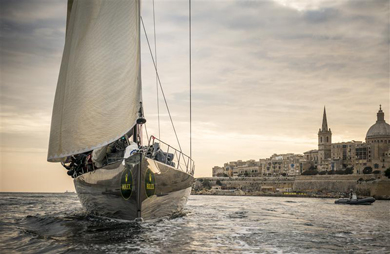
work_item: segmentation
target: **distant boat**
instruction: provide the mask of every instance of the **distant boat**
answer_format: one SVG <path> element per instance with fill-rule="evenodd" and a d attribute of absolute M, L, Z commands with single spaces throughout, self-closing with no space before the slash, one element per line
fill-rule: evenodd
<path fill-rule="evenodd" d="M 142 130 L 145 122 L 142 100 L 140 40 L 140 0 L 92 1 L 68 0 L 67 26 L 65 44 L 53 110 L 48 156 L 48 162 L 60 162 L 68 171 L 68 175 L 72 176 L 78 196 L 84 208 L 90 213 L 117 218 L 132 220 L 138 218 L 149 219 L 173 214 L 182 210 L 190 194 L 195 167 L 192 159 L 181 151 L 176 149 L 153 136 L 149 139 L 147 145 L 143 140 Z"/>
<path fill-rule="evenodd" d="M 375 198 L 371 197 L 359 199 L 359 197 L 358 199 L 356 193 L 352 193 L 352 191 L 351 190 L 350 198 L 342 198 L 335 201 L 335 204 L 340 204 L 357 205 L 370 205 L 375 202 Z"/>

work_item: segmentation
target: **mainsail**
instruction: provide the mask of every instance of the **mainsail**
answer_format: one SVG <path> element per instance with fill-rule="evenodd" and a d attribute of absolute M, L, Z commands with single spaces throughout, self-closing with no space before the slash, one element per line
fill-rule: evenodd
<path fill-rule="evenodd" d="M 135 124 L 140 106 L 141 98 L 140 45 L 140 15 L 139 0 L 117 0 L 113 1 L 95 0 L 73 0 L 70 6 L 71 11 L 68 17 L 65 44 L 53 109 L 48 156 L 48 161 L 61 161 L 64 157 L 92 150 L 110 143 L 116 140 L 132 129 Z"/>

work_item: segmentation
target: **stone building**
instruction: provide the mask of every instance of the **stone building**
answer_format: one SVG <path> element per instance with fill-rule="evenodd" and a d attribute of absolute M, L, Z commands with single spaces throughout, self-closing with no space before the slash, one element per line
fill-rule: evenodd
<path fill-rule="evenodd" d="M 244 176 L 252 177 L 259 176 L 260 174 L 260 169 L 259 164 L 257 161 L 253 160 L 249 160 L 245 162 L 243 162 L 240 160 L 241 161 L 237 161 L 236 166 L 233 170 L 233 177 Z"/>
<path fill-rule="evenodd" d="M 324 108 L 322 126 L 318 133 L 318 165 L 322 166 L 323 165 L 328 164 L 331 157 L 331 153 L 332 135 L 331 129 L 328 126 L 325 106 Z"/>
<path fill-rule="evenodd" d="M 318 163 L 318 150 L 314 149 L 316 150 L 312 150 L 305 152 L 304 153 L 304 157 L 307 163 L 309 163 L 311 167 L 312 166 L 317 167 Z"/>
<path fill-rule="evenodd" d="M 348 142 L 332 143 L 331 148 L 331 163 L 330 168 L 327 169 L 330 170 L 340 170 L 349 167 L 353 167 L 356 163 L 357 156 L 356 154 L 357 148 L 364 142 L 360 141 L 355 141 L 353 140 Z"/>
<path fill-rule="evenodd" d="M 311 150 L 304 153 L 304 157 L 308 163 L 309 163 L 320 171 L 342 170 L 348 167 L 354 168 L 354 173 L 358 174 L 362 174 L 365 168 L 370 168 L 374 171 L 378 170 L 382 173 L 388 168 L 390 167 L 390 125 L 385 120 L 384 111 L 380 108 L 377 114 L 377 120 L 375 124 L 371 126 L 367 132 L 365 143 L 361 141 L 354 141 L 335 143 L 331 143 L 332 134 L 330 128 L 328 129 L 325 107 L 323 116 L 322 127 L 318 133 L 318 150 Z"/>
<path fill-rule="evenodd" d="M 303 155 L 297 154 L 289 153 L 287 154 L 273 154 L 270 158 L 264 159 L 259 160 L 260 164 L 261 174 L 264 176 L 276 176 L 283 175 L 287 176 L 300 175 L 303 169 L 304 165 L 306 161 Z"/>
<path fill-rule="evenodd" d="M 390 160 L 389 156 L 390 150 L 390 126 L 385 120 L 385 116 L 380 105 L 380 108 L 377 114 L 377 120 L 375 124 L 371 126 L 367 132 L 366 137 L 366 146 L 367 166 L 371 166 L 374 171 L 378 170 L 382 172 L 390 166 Z"/>
<path fill-rule="evenodd" d="M 363 144 L 358 144 L 355 149 L 356 156 L 355 161 L 354 167 L 355 169 L 355 173 L 359 174 L 363 173 L 363 169 L 369 165 L 367 165 L 368 161 L 368 148 L 366 143 L 361 143 Z"/>
<path fill-rule="evenodd" d="M 377 114 L 377 122 L 368 129 L 365 140 L 367 142 L 363 143 L 356 144 L 354 149 L 351 151 L 355 153 L 352 155 L 352 161 L 351 163 L 354 167 L 354 171 L 358 174 L 362 174 L 365 168 L 369 168 L 374 171 L 379 171 L 383 174 L 386 169 L 390 167 L 390 126 L 385 120 L 385 116 L 381 106 Z"/>
<path fill-rule="evenodd" d="M 239 161 L 227 162 L 229 163 L 224 163 L 224 173 L 230 177 L 234 176 L 233 175 L 233 171 L 235 167 L 236 169 L 236 167 L 244 164 L 242 160 L 237 160 Z"/>
<path fill-rule="evenodd" d="M 219 176 L 217 177 L 226 176 L 231 177 L 246 176 L 250 177 L 259 176 L 260 174 L 260 170 L 258 161 L 252 160 L 245 161 L 240 160 L 236 161 L 230 162 L 224 164 L 223 168 L 218 166 L 213 167 L 213 177 Z"/>
<path fill-rule="evenodd" d="M 218 166 L 214 166 L 212 169 L 212 176 L 215 177 L 223 177 L 224 175 L 224 168 Z"/>
<path fill-rule="evenodd" d="M 322 124 L 322 128 L 319 129 L 318 134 L 318 150 L 312 150 L 304 152 L 304 156 L 305 162 L 302 170 L 312 169 L 316 169 L 320 171 L 324 171 L 328 170 L 331 166 L 332 134 L 331 130 L 328 126 L 326 112 L 326 108 L 324 107 Z"/>
<path fill-rule="evenodd" d="M 259 166 L 253 166 L 243 165 L 245 166 L 240 166 L 233 169 L 233 177 L 246 176 L 251 177 L 255 177 L 260 175 L 260 170 Z"/>

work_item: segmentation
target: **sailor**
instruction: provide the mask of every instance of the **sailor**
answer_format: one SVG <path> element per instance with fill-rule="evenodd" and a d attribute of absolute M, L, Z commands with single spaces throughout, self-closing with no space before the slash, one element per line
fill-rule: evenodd
<path fill-rule="evenodd" d="M 108 145 L 107 145 L 106 149 L 106 153 L 108 154 L 115 153 L 116 151 L 116 143 L 118 141 L 116 141 L 114 142 L 113 142 Z"/>
<path fill-rule="evenodd" d="M 92 155 L 92 162 L 94 162 L 96 167 L 99 168 L 101 168 L 103 166 L 103 162 L 107 152 L 107 145 L 93 150 Z"/>
<path fill-rule="evenodd" d="M 349 197 L 352 201 L 353 195 L 353 191 L 354 190 L 350 189 Z"/>
<path fill-rule="evenodd" d="M 130 140 L 129 142 L 129 146 L 127 146 L 125 150 L 124 157 L 125 159 L 129 157 L 133 154 L 137 152 L 139 149 L 138 145 L 137 143 Z"/>

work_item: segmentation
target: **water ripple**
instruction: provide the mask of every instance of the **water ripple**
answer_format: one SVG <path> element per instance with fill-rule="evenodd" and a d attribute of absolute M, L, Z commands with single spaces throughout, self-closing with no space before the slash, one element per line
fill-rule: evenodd
<path fill-rule="evenodd" d="M 191 196 L 185 211 L 171 216 L 141 223 L 113 219 L 85 214 L 79 203 L 76 195 L 64 194 L 9 194 L 1 193 L 0 198 L 0 253 L 14 252 L 33 253 L 39 252 L 60 253 L 77 253 L 81 252 L 106 253 L 131 252 L 140 253 L 290 253 L 385 253 L 390 251 L 390 222 L 388 218 L 390 207 L 390 201 L 377 201 L 371 206 L 338 206 L 328 199 L 249 197 L 207 196 Z"/>

